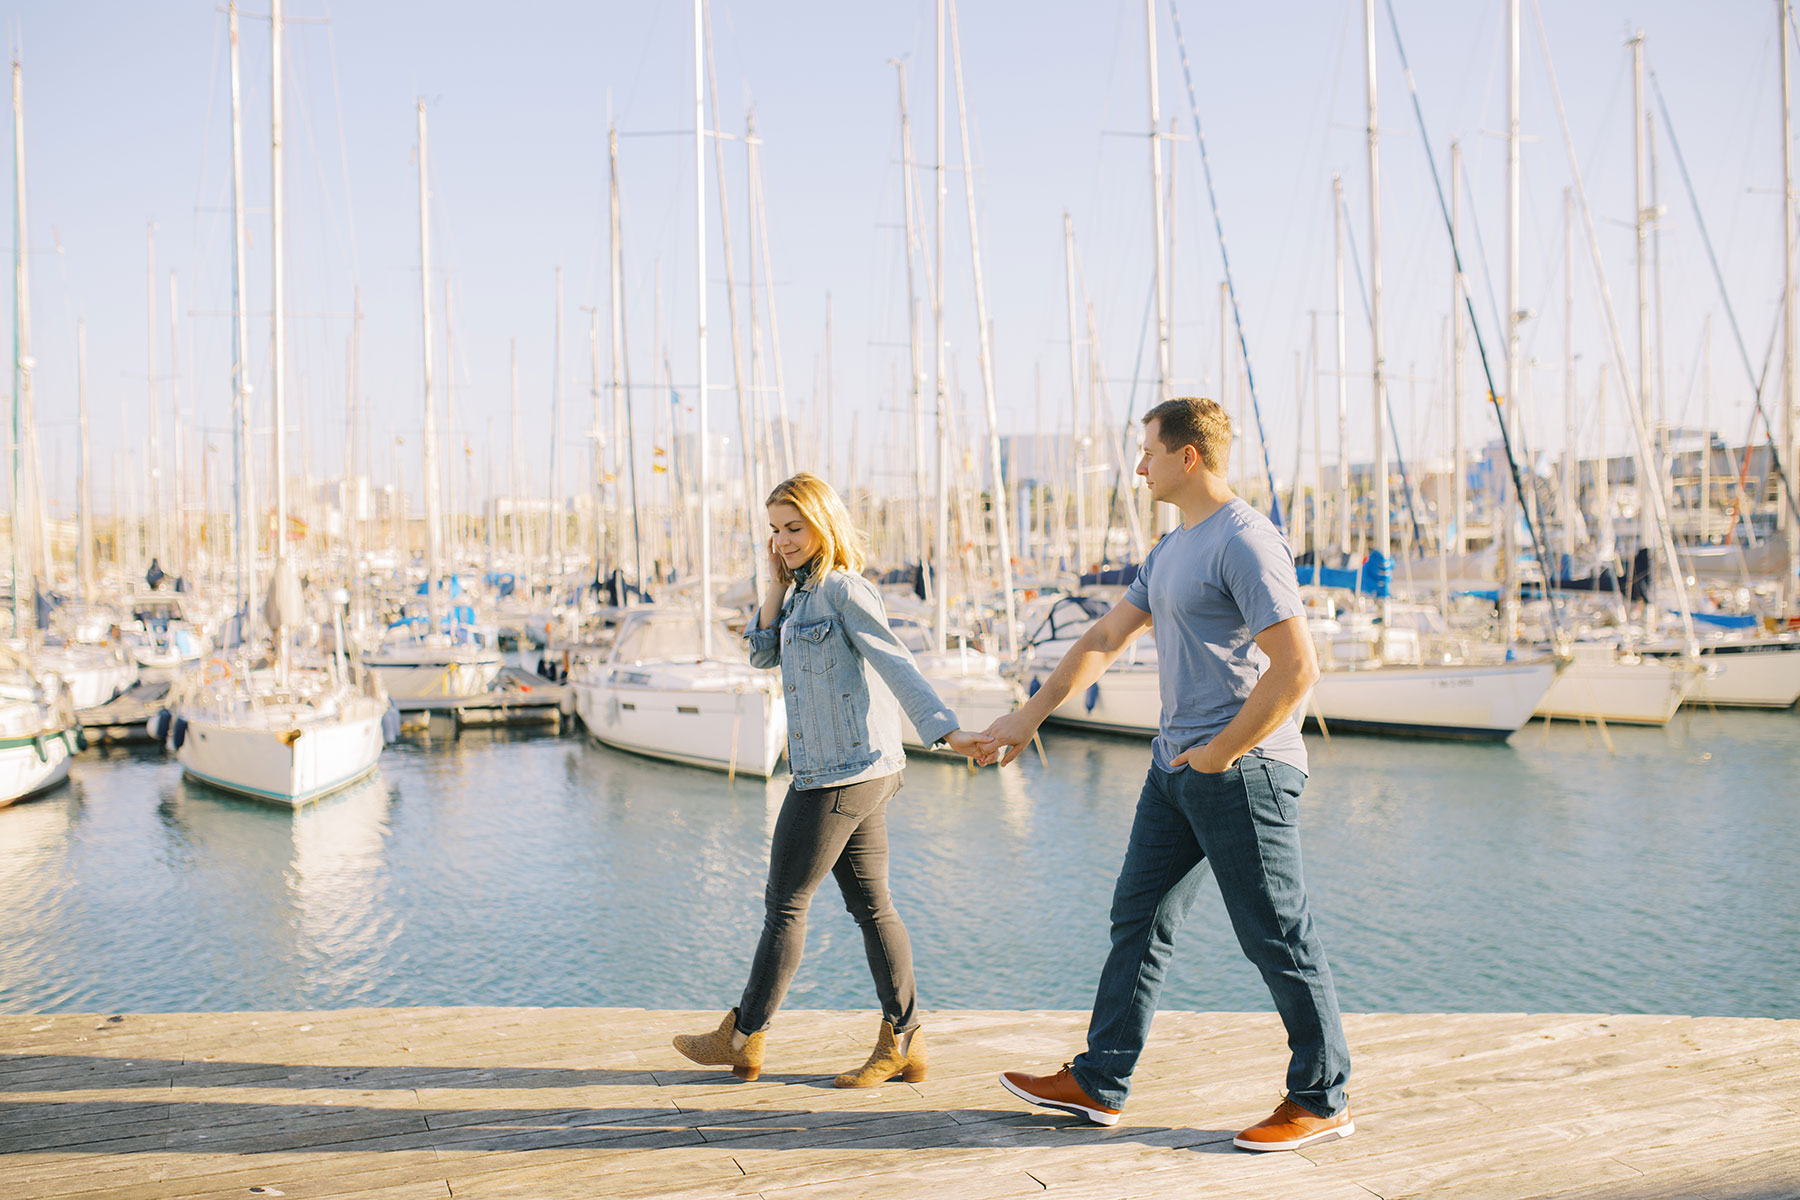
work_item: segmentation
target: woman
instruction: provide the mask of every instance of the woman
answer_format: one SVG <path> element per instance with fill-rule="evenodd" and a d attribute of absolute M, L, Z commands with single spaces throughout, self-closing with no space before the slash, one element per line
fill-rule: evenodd
<path fill-rule="evenodd" d="M 828 483 L 803 472 L 778 485 L 767 499 L 771 582 L 746 637 L 755 666 L 781 665 L 789 729 L 789 762 L 793 777 L 773 834 L 762 932 L 743 997 L 713 1033 L 676 1036 L 675 1048 L 702 1065 L 728 1065 L 739 1078 L 755 1080 L 763 1062 L 765 1033 L 802 958 L 807 908 L 827 873 L 833 875 L 862 933 L 883 1016 L 875 1048 L 862 1068 L 836 1077 L 838 1087 L 874 1087 L 898 1075 L 909 1083 L 924 1079 L 928 1059 L 918 1020 L 910 941 L 889 896 L 886 806 L 903 785 L 900 712 L 903 708 L 926 744 L 942 743 L 971 757 L 980 750 L 976 735 L 962 730 L 890 630 L 881 597 L 860 572 L 865 560 L 845 506 Z"/>

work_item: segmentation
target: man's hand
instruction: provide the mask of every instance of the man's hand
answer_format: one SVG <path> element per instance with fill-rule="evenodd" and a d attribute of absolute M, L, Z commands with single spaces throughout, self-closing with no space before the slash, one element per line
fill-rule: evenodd
<path fill-rule="evenodd" d="M 997 719 L 982 733 L 983 753 L 976 761 L 983 766 L 997 760 L 1003 766 L 1012 763 L 1032 739 L 1038 723 L 1020 711 L 1015 711 Z"/>
<path fill-rule="evenodd" d="M 1171 760 L 1171 767 L 1183 767 L 1205 774 L 1219 774 L 1229 770 L 1236 763 L 1237 758 L 1226 759 L 1218 752 L 1213 749 L 1213 743 L 1207 742 L 1190 748 Z"/>
<path fill-rule="evenodd" d="M 979 764 L 982 760 L 982 756 L 988 747 L 979 734 L 959 729 L 945 737 L 944 741 L 954 753 L 960 754 Z"/>

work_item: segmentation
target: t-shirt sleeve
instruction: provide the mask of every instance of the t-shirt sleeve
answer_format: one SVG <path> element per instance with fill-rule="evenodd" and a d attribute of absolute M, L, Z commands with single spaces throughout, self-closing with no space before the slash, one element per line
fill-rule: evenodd
<path fill-rule="evenodd" d="M 1148 590 L 1149 573 L 1154 560 L 1163 543 L 1159 540 L 1147 553 L 1144 561 L 1140 564 L 1133 580 L 1128 586 L 1123 598 L 1146 613 L 1152 610 Z"/>
<path fill-rule="evenodd" d="M 1273 525 L 1247 527 L 1226 544 L 1221 559 L 1221 580 L 1239 608 L 1252 637 L 1285 620 L 1305 616 L 1290 548 Z"/>

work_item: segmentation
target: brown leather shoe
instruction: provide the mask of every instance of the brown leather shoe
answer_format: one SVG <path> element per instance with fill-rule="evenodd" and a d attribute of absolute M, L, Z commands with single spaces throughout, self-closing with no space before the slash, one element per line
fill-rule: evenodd
<path fill-rule="evenodd" d="M 1118 1121 L 1122 1111 L 1103 1106 L 1091 1098 L 1074 1079 L 1069 1064 L 1065 1064 L 1061 1070 L 1053 1075 L 1037 1076 L 1015 1071 L 1002 1072 L 998 1080 L 1009 1091 L 1030 1103 L 1075 1114 L 1101 1126 L 1114 1126 Z"/>
<path fill-rule="evenodd" d="M 1233 1143 L 1237 1148 L 1255 1151 L 1295 1150 L 1317 1142 L 1344 1138 L 1353 1134 L 1355 1127 L 1349 1107 L 1333 1117 L 1319 1117 L 1290 1099 L 1284 1099 L 1271 1116 L 1236 1135 Z"/>

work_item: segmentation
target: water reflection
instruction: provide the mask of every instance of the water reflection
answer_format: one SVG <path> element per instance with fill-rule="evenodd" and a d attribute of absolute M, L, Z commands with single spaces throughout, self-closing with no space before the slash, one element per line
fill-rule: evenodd
<path fill-rule="evenodd" d="M 450 743 L 396 745 L 383 755 L 380 775 L 296 813 L 184 782 L 178 765 L 156 754 L 84 754 L 68 789 L 0 812 L 0 1011 L 297 1008 L 392 1004 L 584 1004 L 724 1008 L 742 986 L 759 925 L 770 838 L 786 781 L 726 777 L 613 752 L 584 739 L 487 730 Z M 1791 878 L 1800 838 L 1790 780 L 1800 773 L 1794 714 L 1705 714 L 1663 730 L 1612 729 L 1616 754 L 1607 754 L 1591 726 L 1530 727 L 1504 747 L 1309 738 L 1314 773 L 1300 803 L 1308 882 L 1346 1007 L 1356 1010 L 1661 1011 L 1790 1016 L 1800 1013 L 1800 895 Z M 1085 1007 L 1107 946 L 1108 903 L 1149 756 L 1146 741 L 1057 731 L 1004 772 L 915 757 L 889 813 L 895 897 L 913 937 L 925 1007 Z M 1181 936 L 1163 999 L 1176 1008 L 1264 1009 L 1267 991 L 1240 955 L 1210 882 Z M 828 881 L 815 903 L 793 1007 L 872 1005 L 860 936 Z"/>

